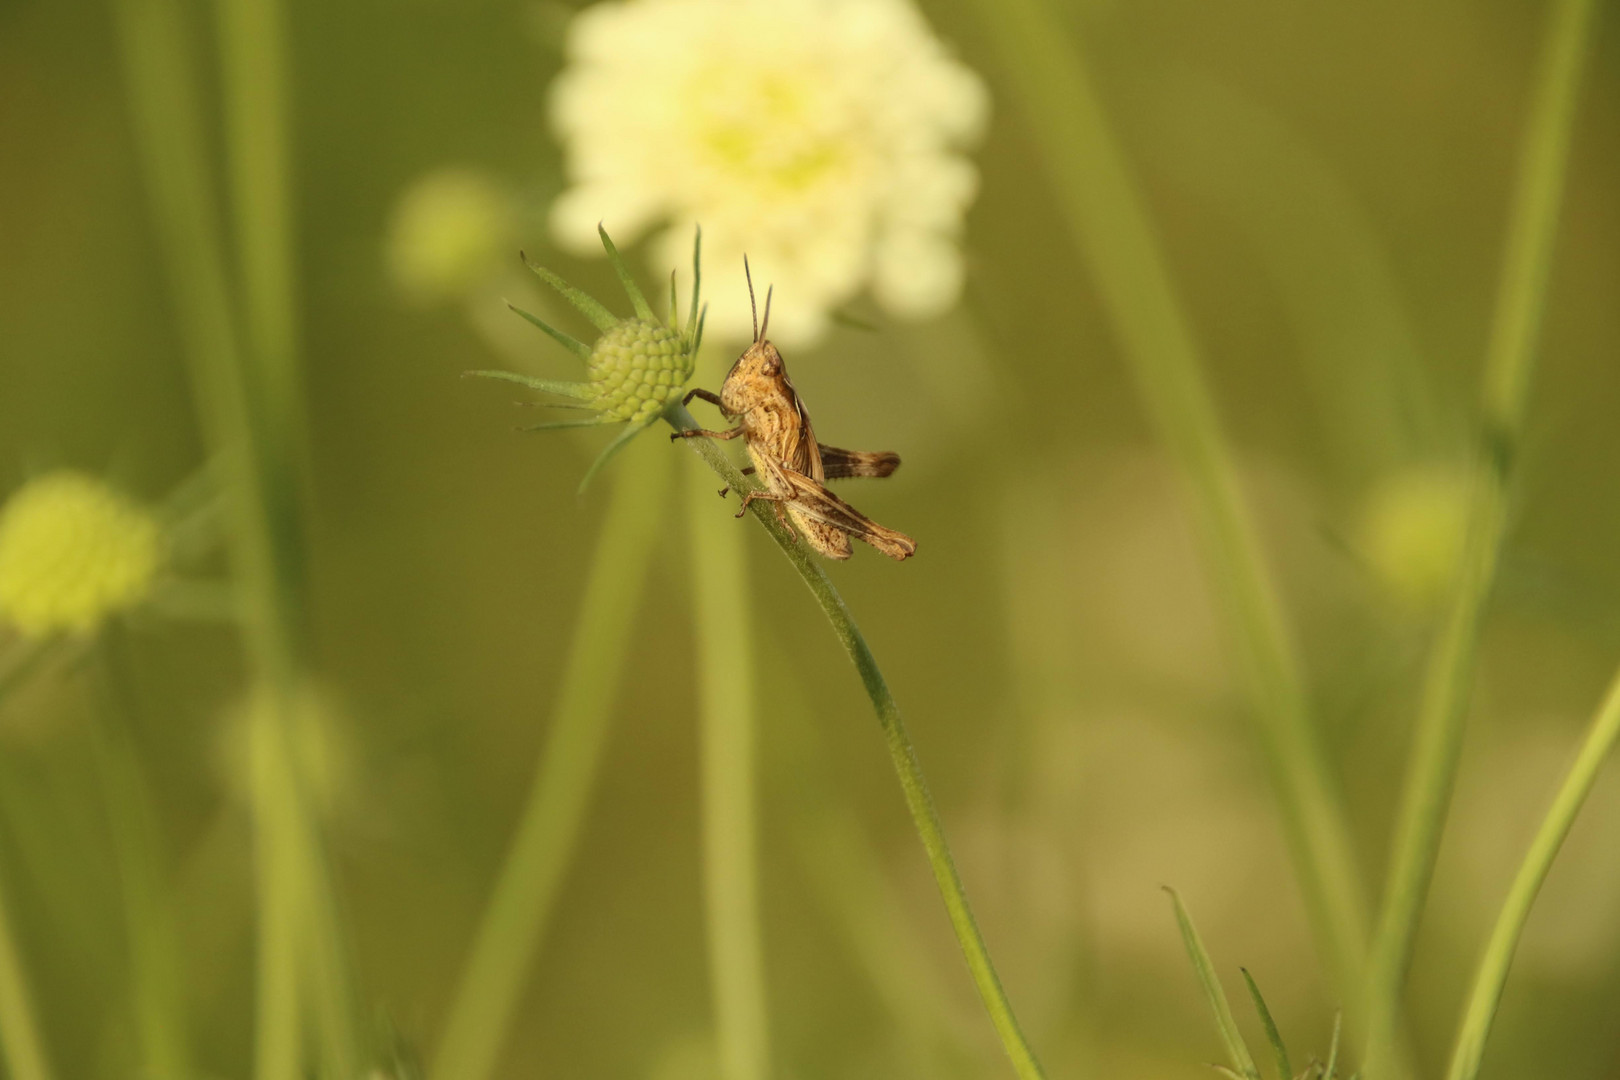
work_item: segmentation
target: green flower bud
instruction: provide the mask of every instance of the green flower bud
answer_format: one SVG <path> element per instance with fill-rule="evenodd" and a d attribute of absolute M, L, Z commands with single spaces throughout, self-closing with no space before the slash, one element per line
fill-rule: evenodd
<path fill-rule="evenodd" d="M 693 371 L 694 358 L 683 335 L 669 326 L 635 317 L 620 322 L 599 337 L 586 364 L 598 409 L 616 419 L 635 422 L 648 420 L 681 394 L 682 388 Z"/>
<path fill-rule="evenodd" d="M 581 491 L 597 471 L 643 429 L 655 422 L 668 406 L 679 399 L 695 365 L 695 357 L 700 346 L 706 309 L 699 303 L 701 233 L 694 237 L 692 300 L 683 326 L 677 306 L 674 277 L 670 281 L 670 308 L 667 322 L 659 322 L 603 228 L 598 230 L 602 244 L 636 312 L 631 318 L 620 319 L 595 299 L 568 284 L 551 271 L 531 263 L 530 268 L 595 325 L 601 336 L 591 346 L 510 303 L 511 309 L 585 362 L 589 381 L 581 382 L 540 378 L 510 371 L 484 370 L 466 373 L 515 383 L 568 400 L 565 407 L 595 413 L 592 417 L 541 422 L 524 430 L 591 427 L 626 422 L 629 427 L 602 451 L 581 482 Z"/>

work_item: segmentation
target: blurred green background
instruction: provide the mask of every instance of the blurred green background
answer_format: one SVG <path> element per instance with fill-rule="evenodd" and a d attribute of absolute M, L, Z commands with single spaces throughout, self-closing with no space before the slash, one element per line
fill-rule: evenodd
<path fill-rule="evenodd" d="M 1183 893 L 1223 974 L 1255 973 L 1298 1057 L 1325 1052 L 1333 1011 L 1244 714 L 1247 708 L 1173 482 L 1042 171 L 1031 133 L 1049 119 L 1019 110 L 971 4 L 922 3 L 933 27 L 990 84 L 993 106 L 964 241 L 968 284 L 951 314 L 914 325 L 856 306 L 875 331 L 844 326 L 786 358 L 824 440 L 903 454 L 896 477 L 839 489 L 866 513 L 919 539 L 919 557 L 897 566 L 865 548 L 830 571 L 864 627 L 907 716 L 1001 976 L 1051 1076 L 1195 1077 L 1220 1051 L 1159 885 Z M 516 273 L 519 247 L 601 298 L 617 296 L 609 267 L 549 248 L 542 212 L 565 181 L 545 116 L 567 10 L 508 0 L 287 4 L 300 340 L 312 439 L 308 550 L 317 673 L 332 702 L 319 797 L 365 1005 L 428 1057 L 539 753 L 608 488 L 574 491 L 603 434 L 518 435 L 510 389 L 457 379 L 469 367 L 514 366 L 571 377 L 574 360 L 501 307 L 503 294 L 584 330 Z M 1370 881 L 1382 866 L 1435 606 L 1421 564 L 1450 470 L 1467 463 L 1512 178 L 1546 6 L 1505 1 L 1321 4 L 1094 1 L 1062 7 L 1151 207 L 1297 634 Z M 1460 783 L 1412 978 L 1416 1058 L 1438 1072 L 1483 935 L 1620 649 L 1620 18 L 1602 18 L 1590 45 L 1510 538 L 1486 635 Z M 753 522 L 741 522 L 751 559 L 734 595 L 759 627 L 762 908 L 774 1061 L 784 1078 L 1004 1075 L 855 676 L 804 590 Z M 0 0 L 0 483 L 69 465 L 156 504 L 204 462 L 181 346 L 137 162 L 110 8 L 80 0 Z M 693 1079 L 710 1076 L 686 499 L 679 484 L 640 612 L 599 789 L 498 1075 Z M 0 705 L 0 869 L 46 1042 L 61 1077 L 137 1076 L 115 865 L 88 732 L 94 701 L 72 663 L 41 671 Z M 251 832 L 235 741 L 244 674 L 229 627 L 149 615 L 120 630 L 135 685 L 135 731 L 176 885 L 196 1057 L 206 1076 L 248 1075 L 254 1020 Z M 1620 1073 L 1620 793 L 1609 776 L 1588 804 L 1532 918 L 1486 1059 L 1486 1076 L 1608 1077 Z M 389 225 L 403 191 L 442 167 L 476 169 L 517 197 L 520 223 L 500 239 L 512 274 L 458 302 L 421 303 L 389 276 Z M 210 95 L 212 10 L 187 7 Z M 1388 494 L 1415 476 L 1441 479 L 1405 502 Z M 649 290 L 663 277 L 631 250 Z M 713 385 L 723 343 L 696 385 Z"/>

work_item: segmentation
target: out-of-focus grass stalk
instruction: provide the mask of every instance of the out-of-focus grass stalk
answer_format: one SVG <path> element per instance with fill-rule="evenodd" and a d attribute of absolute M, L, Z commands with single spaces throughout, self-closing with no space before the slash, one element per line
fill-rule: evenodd
<path fill-rule="evenodd" d="M 770 667 L 773 760 L 769 774 L 791 777 L 789 790 L 794 812 L 793 835 L 802 865 L 824 908 L 846 933 L 856 958 L 894 1020 L 902 1043 L 915 1057 L 915 1074 L 939 1078 L 974 1071 L 979 1062 L 972 1036 L 960 1023 L 951 998 L 938 986 L 912 920 L 884 871 L 880 852 L 849 801 L 848 793 L 834 782 L 824 740 L 810 713 L 806 691 L 785 658 Z"/>
<path fill-rule="evenodd" d="M 264 482 L 261 490 L 277 572 L 273 583 L 287 595 L 282 608 L 299 619 L 293 631 L 302 635 L 304 578 L 301 504 L 307 477 L 307 434 L 298 348 L 293 256 L 295 229 L 290 197 L 284 16 L 279 0 L 217 0 L 227 160 L 242 296 L 243 355 L 247 363 L 248 407 L 254 410 Z M 343 1078 L 360 1075 L 367 1053 L 341 912 L 314 808 L 310 807 L 297 753 L 290 753 L 282 797 L 294 803 L 287 811 L 289 858 L 301 864 L 304 939 L 300 951 L 311 996 L 321 1058 L 328 1075 Z M 291 740 L 295 714 L 282 710 L 284 744 Z M 316 703 L 305 697 L 317 723 L 324 719 Z M 290 743 L 273 752 L 289 753 Z"/>
<path fill-rule="evenodd" d="M 777 520 L 772 504 L 758 500 L 750 509 L 810 589 L 853 662 L 877 714 L 912 820 L 921 840 L 972 977 L 1006 1053 L 1020 1080 L 1036 1080 L 1044 1075 L 1017 1022 L 968 903 L 965 888 L 956 869 L 918 759 L 894 699 L 874 657 L 840 594 L 796 534 Z M 735 492 L 742 493 L 754 487 L 714 442 L 704 437 L 685 440 Z M 687 409 L 676 403 L 665 410 L 664 417 L 678 432 L 699 427 Z"/>
<path fill-rule="evenodd" d="M 36 1021 L 22 956 L 12 932 L 3 875 L 0 875 L 0 1057 L 11 1080 L 51 1080 L 52 1072 Z"/>
<path fill-rule="evenodd" d="M 259 957 L 255 1071 L 260 1080 L 297 1080 L 301 1072 L 301 1009 L 298 977 L 307 902 L 295 866 L 324 865 L 318 852 L 295 853 L 314 841 L 289 738 L 303 678 L 304 634 L 293 468 L 287 449 L 296 418 L 284 399 L 279 404 L 260 363 L 249 364 L 226 282 L 230 280 L 183 12 L 176 0 L 114 0 L 133 128 L 192 378 L 201 427 L 222 472 L 230 516 L 230 559 L 242 600 L 244 633 L 256 691 L 275 729 L 254 767 L 266 769 L 266 783 L 255 785 Z M 281 139 L 280 132 L 237 132 L 250 110 L 229 110 L 235 139 Z M 258 228 L 243 236 L 244 260 L 257 264 L 264 256 L 245 251 L 265 242 Z M 254 357 L 274 357 L 274 330 L 269 350 L 258 337 L 251 348 Z M 257 313 L 275 308 L 261 299 L 251 305 Z M 264 70 L 255 67 L 244 76 L 258 79 Z"/>
<path fill-rule="evenodd" d="M 307 910 L 297 838 L 304 832 L 299 800 L 286 799 L 282 793 L 295 783 L 293 760 L 285 725 L 266 689 L 266 700 L 252 702 L 249 716 L 250 794 L 254 825 L 255 884 L 257 903 L 257 987 L 255 1027 L 255 1075 L 258 1080 L 293 1080 L 302 1076 L 305 1038 L 301 1012 L 307 1005 L 300 993 L 299 943 L 305 940 Z"/>
<path fill-rule="evenodd" d="M 759 913 L 755 775 L 756 709 L 754 644 L 746 552 L 741 531 L 719 508 L 712 473 L 693 463 L 689 469 L 689 535 L 698 668 L 705 896 L 711 985 L 722 1080 L 763 1080 L 770 1072 L 767 996 Z"/>
<path fill-rule="evenodd" d="M 635 611 L 662 526 L 672 461 L 659 439 L 647 438 L 632 444 L 622 455 L 610 502 L 587 576 L 571 648 L 551 712 L 551 723 L 518 828 L 479 927 L 430 1070 L 432 1080 L 486 1080 L 492 1074 L 527 975 L 551 915 L 561 880 L 578 842 L 587 803 L 595 784 L 615 696 L 623 670 Z"/>
<path fill-rule="evenodd" d="M 1369 1028 L 1365 1069 L 1369 1080 L 1390 1076 L 1393 1034 L 1401 1012 L 1402 991 L 1445 822 L 1460 753 L 1481 627 L 1499 556 L 1508 509 L 1509 487 L 1519 448 L 1558 220 L 1581 76 L 1595 6 L 1591 0 L 1558 0 L 1542 55 L 1520 155 L 1484 375 L 1482 432 L 1472 483 L 1468 537 L 1447 615 L 1428 665 L 1402 802 L 1397 819 L 1383 908 L 1368 973 Z"/>
<path fill-rule="evenodd" d="M 1178 301 L 1149 216 L 1068 30 L 1043 0 L 984 0 L 983 25 L 1000 50 L 1051 180 L 1061 213 L 1119 336 L 1146 408 L 1181 477 L 1193 524 L 1223 611 L 1233 631 L 1269 773 L 1319 945 L 1346 1000 L 1359 1000 L 1366 941 L 1365 899 L 1346 817 L 1312 725 L 1304 676 L 1236 477 L 1236 471 L 1203 375 L 1199 350 Z"/>
<path fill-rule="evenodd" d="M 51 1080 L 52 1074 L 48 1056 L 35 1017 L 29 983 L 24 967 L 22 954 L 13 935 L 5 889 L 4 868 L 0 866 L 0 1060 L 4 1061 L 7 1074 L 13 1080 Z M 51 651 L 47 643 L 24 639 L 0 658 L 0 703 L 33 673 Z"/>
<path fill-rule="evenodd" d="M 1600 769 L 1620 737 L 1620 675 L 1616 675 L 1578 753 L 1517 872 L 1484 951 L 1467 1002 L 1448 1073 L 1448 1080 L 1475 1080 L 1512 960 L 1531 908 L 1553 862 L 1593 786 Z"/>
<path fill-rule="evenodd" d="M 142 1075 L 183 1080 L 193 1075 L 182 985 L 181 950 L 150 787 L 130 727 L 133 705 L 119 626 L 104 627 L 92 658 L 101 706 L 92 730 L 96 761 L 112 834 L 125 919 L 134 1020 L 142 1054 Z"/>
<path fill-rule="evenodd" d="M 303 575 L 300 497 L 307 474 L 307 431 L 301 373 L 298 361 L 298 320 L 293 259 L 294 217 L 289 191 L 285 33 L 279 0 L 216 0 L 224 97 L 224 132 L 241 295 L 240 313 L 249 383 L 249 406 L 257 409 L 270 525 L 283 587 L 293 591 L 287 607 L 300 611 Z"/>

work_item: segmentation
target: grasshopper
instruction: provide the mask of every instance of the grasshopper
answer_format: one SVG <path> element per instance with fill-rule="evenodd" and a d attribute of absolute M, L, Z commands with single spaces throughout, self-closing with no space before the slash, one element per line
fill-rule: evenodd
<path fill-rule="evenodd" d="M 670 439 L 703 436 L 727 441 L 741 436 L 753 465 L 742 472 L 758 476 L 763 487 L 743 493 L 739 519 L 754 500 L 770 501 L 785 528 L 790 519 L 812 548 L 829 559 L 849 559 L 852 535 L 894 559 L 903 560 L 914 553 L 917 545 L 910 537 L 871 521 L 825 487 L 825 480 L 853 477 L 887 477 L 900 465 L 900 456 L 891 452 L 850 451 L 817 442 L 807 411 L 789 379 L 779 350 L 767 339 L 771 294 L 768 290 L 764 321 L 760 320 L 745 259 L 754 323 L 754 341 L 733 364 L 719 395 L 698 388 L 687 393 L 683 405 L 697 397 L 716 406 L 727 419 L 736 419 L 738 426 L 722 431 L 695 429 L 676 432 Z"/>

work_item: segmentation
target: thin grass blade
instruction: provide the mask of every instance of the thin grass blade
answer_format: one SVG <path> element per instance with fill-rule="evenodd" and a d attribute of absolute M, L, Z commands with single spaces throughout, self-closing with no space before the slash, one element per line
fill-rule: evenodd
<path fill-rule="evenodd" d="M 583 494 L 594 476 L 638 434 L 647 427 L 648 423 L 629 425 L 616 439 L 605 448 L 588 469 L 579 486 L 578 493 Z M 656 422 L 656 416 L 652 419 Z"/>
<path fill-rule="evenodd" d="M 694 244 L 693 269 L 694 276 L 689 314 L 687 322 L 687 332 L 693 334 L 698 326 L 699 304 L 701 277 L 701 225 L 695 227 Z M 696 352 L 696 341 L 691 351 Z"/>
<path fill-rule="evenodd" d="M 531 425 L 520 426 L 517 430 L 526 432 L 593 427 L 615 422 L 611 419 L 603 419 L 599 417 L 568 419 L 543 422 Z"/>
<path fill-rule="evenodd" d="M 553 327 L 535 315 L 507 302 L 508 308 L 538 328 L 583 359 L 588 359 L 592 350 L 588 345 Z"/>
<path fill-rule="evenodd" d="M 1334 1024 L 1328 1059 L 1323 1074 L 1326 1080 L 1336 1080 L 1336 1073 L 1340 1048 L 1342 1017 L 1341 1013 L 1335 1013 Z"/>
<path fill-rule="evenodd" d="M 494 369 L 464 371 L 463 377 L 478 377 L 516 383 L 533 390 L 560 395 L 581 400 L 590 400 L 594 398 L 595 392 L 590 383 L 543 379 L 509 371 Z"/>
<path fill-rule="evenodd" d="M 609 261 L 616 273 L 638 317 L 651 321 L 657 321 L 648 302 L 636 284 L 628 268 L 603 227 L 599 224 L 598 231 Z"/>
<path fill-rule="evenodd" d="M 1166 885 L 1165 890 L 1172 900 L 1176 917 L 1186 949 L 1216 1019 L 1218 1028 L 1231 1060 L 1234 1071 L 1246 1080 L 1258 1080 L 1258 1071 L 1232 1014 L 1228 1001 L 1205 948 L 1177 892 Z"/>
<path fill-rule="evenodd" d="M 695 355 L 701 345 L 706 319 L 708 305 L 704 304 L 699 314 L 691 352 Z"/>
<path fill-rule="evenodd" d="M 1287 1051 L 1273 1018 L 1254 979 L 1246 968 L 1240 968 L 1243 977 L 1261 1021 L 1272 1050 L 1277 1067 L 1280 1080 L 1291 1080 L 1293 1073 Z"/>
<path fill-rule="evenodd" d="M 526 266 L 567 300 L 600 330 L 605 331 L 612 328 L 620 320 L 599 302 L 584 292 L 570 285 L 558 275 L 544 267 L 529 261 L 526 256 L 520 254 Z"/>

